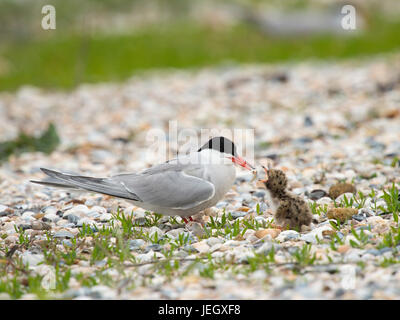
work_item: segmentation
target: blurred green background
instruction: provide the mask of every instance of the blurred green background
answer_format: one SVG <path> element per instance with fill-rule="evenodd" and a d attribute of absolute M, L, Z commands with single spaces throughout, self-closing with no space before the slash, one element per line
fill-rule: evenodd
<path fill-rule="evenodd" d="M 350 2 L 313 0 L 262 1 L 240 0 L 191 0 L 42 0 L 0 0 L 0 90 L 13 91 L 26 84 L 51 89 L 71 89 L 79 84 L 123 80 L 133 75 L 147 70 L 167 68 L 194 68 L 232 63 L 272 63 L 286 61 L 310 59 L 339 59 L 393 52 L 400 50 L 400 0 L 367 0 L 351 2 L 357 9 L 357 31 L 345 31 L 340 27 L 341 7 Z M 41 25 L 42 16 L 41 7 L 51 3 L 56 9 L 56 30 L 42 30 Z"/>

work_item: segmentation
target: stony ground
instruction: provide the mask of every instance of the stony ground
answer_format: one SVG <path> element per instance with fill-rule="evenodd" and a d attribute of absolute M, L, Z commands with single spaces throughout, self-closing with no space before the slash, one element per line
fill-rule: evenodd
<path fill-rule="evenodd" d="M 50 93 L 26 87 L 14 94 L 0 94 L 0 135 L 3 140 L 15 138 L 19 130 L 38 134 L 54 121 L 62 141 L 58 149 L 50 155 L 31 153 L 14 156 L 0 166 L 0 298 L 159 299 L 400 299 L 400 271 L 399 267 L 400 231 L 399 224 L 400 92 L 399 55 L 368 60 L 339 63 L 307 63 L 273 67 L 259 66 L 227 67 L 190 72 L 170 72 L 131 79 L 127 83 L 82 86 L 71 92 Z M 275 226 L 271 210 L 261 184 L 250 181 L 252 176 L 238 169 L 238 178 L 230 193 L 202 218 L 203 226 L 196 222 L 184 225 L 179 217 L 164 217 L 146 212 L 122 200 L 93 193 L 74 194 L 31 184 L 29 180 L 43 177 L 39 167 L 51 167 L 98 176 L 139 170 L 159 161 L 156 153 L 148 150 L 147 134 L 152 127 L 168 130 L 168 120 L 177 120 L 179 128 L 255 128 L 255 165 L 270 163 L 288 173 L 290 191 L 304 197 L 309 203 L 315 219 L 308 230 L 281 230 Z M 351 184 L 350 192 L 334 194 L 330 188 L 340 182 Z M 354 208 L 340 211 L 331 208 Z"/>

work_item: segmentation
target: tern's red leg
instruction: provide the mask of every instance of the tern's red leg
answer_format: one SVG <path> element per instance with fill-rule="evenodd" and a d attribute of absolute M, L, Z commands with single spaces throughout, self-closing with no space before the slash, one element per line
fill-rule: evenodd
<path fill-rule="evenodd" d="M 194 221 L 192 217 L 190 216 L 189 215 L 189 220 L 192 221 Z"/>
<path fill-rule="evenodd" d="M 186 225 L 188 222 L 188 220 L 186 218 L 182 218 Z"/>

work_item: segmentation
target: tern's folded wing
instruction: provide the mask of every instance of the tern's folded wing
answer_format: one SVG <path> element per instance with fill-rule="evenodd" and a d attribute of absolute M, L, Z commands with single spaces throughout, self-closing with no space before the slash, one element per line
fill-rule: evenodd
<path fill-rule="evenodd" d="M 113 176 L 111 179 L 119 182 L 126 188 L 128 192 L 136 194 L 143 202 L 158 206 L 169 208 L 186 210 L 196 206 L 212 198 L 215 193 L 214 185 L 208 181 L 192 174 L 193 170 L 186 168 L 188 170 L 176 170 L 176 166 L 172 165 L 166 170 L 157 170 L 145 171 L 140 174 L 131 175 L 129 174 Z"/>

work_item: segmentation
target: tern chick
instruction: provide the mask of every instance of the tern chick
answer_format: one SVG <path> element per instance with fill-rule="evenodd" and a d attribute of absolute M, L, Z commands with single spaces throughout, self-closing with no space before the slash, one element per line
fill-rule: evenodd
<path fill-rule="evenodd" d="M 265 180 L 261 180 L 264 182 L 270 197 L 273 207 L 274 214 L 276 222 L 284 228 L 297 229 L 301 229 L 301 225 L 309 226 L 312 220 L 312 214 L 308 205 L 301 197 L 291 194 L 286 190 L 288 182 L 287 178 L 284 172 L 280 170 L 272 169 L 268 170 L 263 166 L 267 176 Z"/>

